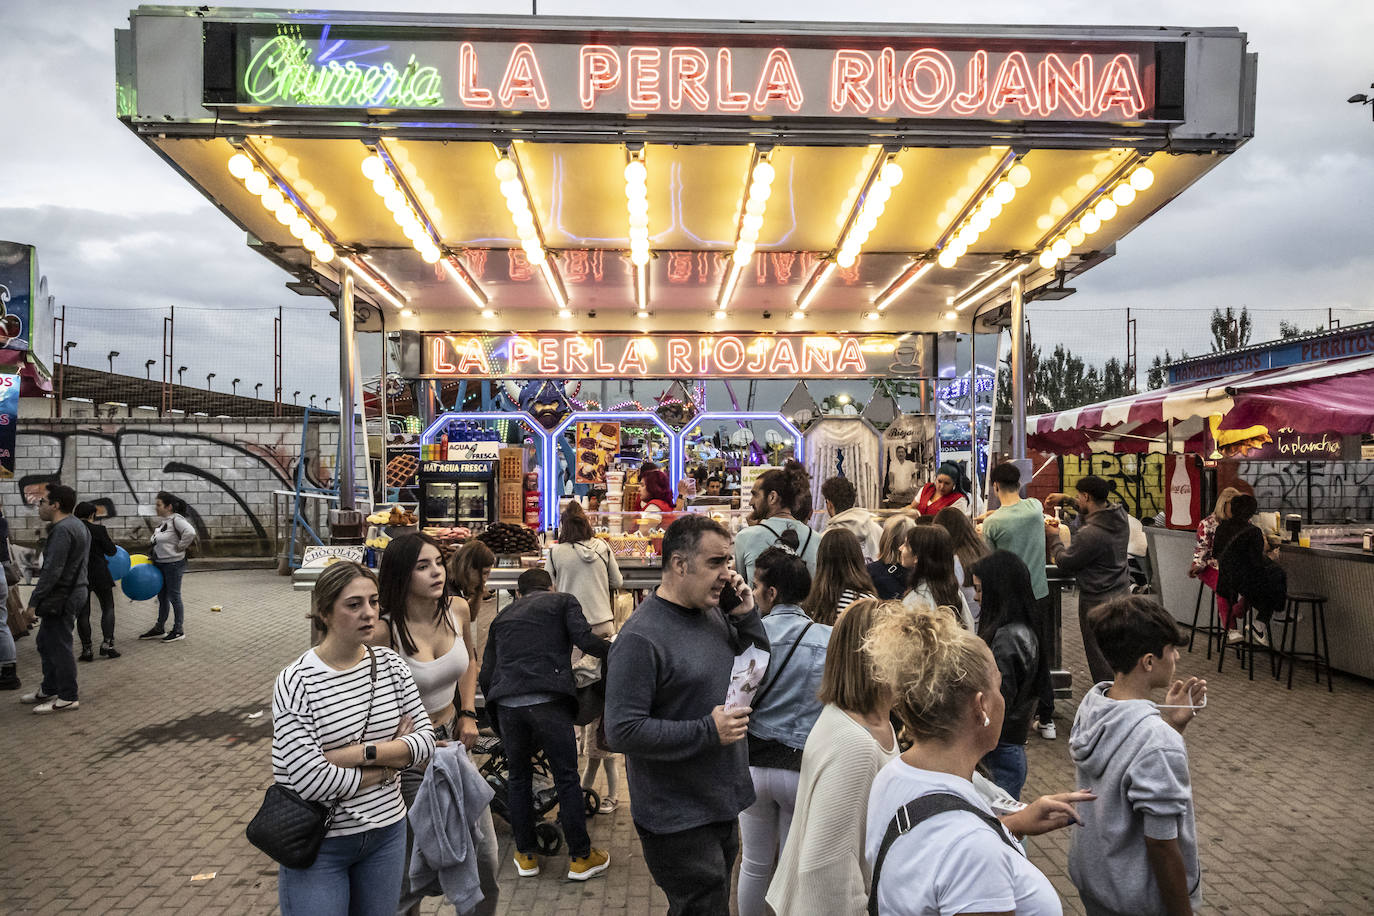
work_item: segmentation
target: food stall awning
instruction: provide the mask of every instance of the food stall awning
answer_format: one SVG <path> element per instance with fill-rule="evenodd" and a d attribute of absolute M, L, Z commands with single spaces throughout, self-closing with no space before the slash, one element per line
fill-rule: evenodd
<path fill-rule="evenodd" d="M 1260 426 L 1269 431 L 1289 429 L 1302 433 L 1345 435 L 1374 433 L 1374 355 L 1354 358 L 1233 375 L 1200 383 L 1179 385 L 1058 412 L 1031 417 L 1028 421 L 1028 445 L 1040 451 L 1079 455 L 1092 451 L 1125 452 L 1163 451 L 1168 424 L 1172 422 L 1175 445 L 1196 453 L 1210 447 L 1209 418 L 1220 416 L 1217 438 L 1225 443 L 1227 431 L 1237 435 Z"/>
<path fill-rule="evenodd" d="M 1099 263 L 1124 236 L 1239 148 L 1253 133 L 1255 58 L 1237 29 L 911 25 L 432 15 L 141 6 L 117 35 L 118 117 L 248 234 L 250 246 L 295 276 L 294 287 L 334 291 L 346 269 L 391 330 L 577 331 L 936 331 L 968 328 L 972 307 L 1005 294 L 1014 275 L 1031 291 Z"/>

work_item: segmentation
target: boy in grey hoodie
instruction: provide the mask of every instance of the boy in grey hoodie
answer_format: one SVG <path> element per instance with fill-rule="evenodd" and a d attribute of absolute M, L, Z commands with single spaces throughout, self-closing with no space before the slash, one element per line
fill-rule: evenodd
<path fill-rule="evenodd" d="M 1068 871 L 1090 916 L 1142 916 L 1190 914 L 1202 901 L 1188 755 L 1181 733 L 1206 699 L 1206 682 L 1193 676 L 1186 681 L 1174 679 L 1179 647 L 1187 643 L 1170 614 L 1151 599 L 1133 595 L 1094 608 L 1087 621 L 1116 675 L 1114 681 L 1098 683 L 1087 692 L 1078 710 L 1070 738 L 1070 752 L 1077 771 L 1077 785 L 1095 792 L 1098 800 L 1079 809 L 1082 828 L 1073 834 Z M 1157 706 L 1150 696 L 1165 688 L 1165 703 Z"/>

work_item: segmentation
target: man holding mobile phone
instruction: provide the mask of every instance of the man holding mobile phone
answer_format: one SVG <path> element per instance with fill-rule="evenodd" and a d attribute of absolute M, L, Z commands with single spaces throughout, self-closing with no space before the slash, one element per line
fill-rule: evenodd
<path fill-rule="evenodd" d="M 666 895 L 673 915 L 728 913 L 731 872 L 739 849 L 737 817 L 754 799 L 745 739 L 750 709 L 720 706 L 727 693 L 735 657 L 751 644 L 767 651 L 769 643 L 748 584 L 732 567 L 732 539 L 725 527 L 703 515 L 687 515 L 671 523 L 664 536 L 662 584 L 637 608 L 613 644 L 607 666 L 606 737 L 612 749 L 625 754 L 632 798 L 642 800 L 631 811 L 651 875 Z"/>

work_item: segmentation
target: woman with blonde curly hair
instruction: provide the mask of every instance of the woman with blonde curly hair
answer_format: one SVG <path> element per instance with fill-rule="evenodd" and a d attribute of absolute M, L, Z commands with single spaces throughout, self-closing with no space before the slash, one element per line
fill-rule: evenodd
<path fill-rule="evenodd" d="M 1063 913 L 1059 897 L 1046 877 L 1028 861 L 1017 837 L 1057 829 L 1075 821 L 1073 802 L 1091 800 L 1091 793 L 1077 792 L 1042 798 L 1027 808 L 999 820 L 972 780 L 979 760 L 997 746 L 1005 711 L 998 668 L 986 643 L 960 626 L 949 610 L 906 607 L 875 622 L 863 646 L 872 660 L 875 677 L 895 693 L 895 711 L 915 744 L 877 774 L 869 799 L 865 846 L 878 912 L 886 914 L 975 913 L 1033 916 Z"/>

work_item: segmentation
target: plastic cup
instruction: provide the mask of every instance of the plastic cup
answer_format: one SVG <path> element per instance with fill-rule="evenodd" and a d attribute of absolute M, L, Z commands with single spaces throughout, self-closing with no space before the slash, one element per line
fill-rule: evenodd
<path fill-rule="evenodd" d="M 1311 544 L 1311 537 L 1305 534 L 1301 534 L 1299 537 L 1299 546 L 1303 548 L 1310 548 Z"/>

